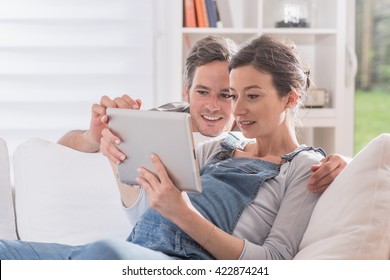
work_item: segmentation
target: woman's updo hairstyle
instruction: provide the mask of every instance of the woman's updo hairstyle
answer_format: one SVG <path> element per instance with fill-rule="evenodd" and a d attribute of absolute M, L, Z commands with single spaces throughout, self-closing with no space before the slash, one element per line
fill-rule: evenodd
<path fill-rule="evenodd" d="M 235 68 L 242 66 L 251 65 L 259 71 L 268 73 L 272 75 L 274 85 L 277 90 L 280 97 L 283 97 L 287 95 L 292 91 L 296 91 L 300 98 L 306 93 L 311 84 L 310 71 L 304 67 L 293 43 L 288 43 L 269 35 L 263 35 L 252 40 L 241 48 L 232 58 L 229 64 L 229 71 Z"/>

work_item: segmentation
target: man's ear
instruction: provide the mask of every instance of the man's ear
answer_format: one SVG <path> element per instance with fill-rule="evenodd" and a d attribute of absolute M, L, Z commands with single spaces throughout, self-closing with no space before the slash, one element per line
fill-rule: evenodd
<path fill-rule="evenodd" d="M 189 103 L 190 99 L 189 94 L 189 88 L 187 84 L 185 84 L 184 87 L 183 97 L 185 101 Z"/>

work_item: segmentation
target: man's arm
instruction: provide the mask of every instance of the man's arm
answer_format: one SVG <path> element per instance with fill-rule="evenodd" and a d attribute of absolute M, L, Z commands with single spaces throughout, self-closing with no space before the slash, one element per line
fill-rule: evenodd
<path fill-rule="evenodd" d="M 134 100 L 127 95 L 123 95 L 112 100 L 107 96 L 102 97 L 99 104 L 93 104 L 91 110 L 91 117 L 90 126 L 88 130 L 74 130 L 67 133 L 62 137 L 58 141 L 59 144 L 66 146 L 79 151 L 92 153 L 94 152 L 98 152 L 100 147 L 100 142 L 102 135 L 102 131 L 106 126 L 107 128 L 108 118 L 106 114 L 106 108 L 117 108 L 138 109 L 142 106 L 142 101 L 138 99 Z"/>
<path fill-rule="evenodd" d="M 60 144 L 76 150 L 89 153 L 93 153 L 99 151 L 100 145 L 100 140 L 98 143 L 91 135 L 90 130 L 72 130 L 67 133 L 58 140 L 59 145 Z"/>
<path fill-rule="evenodd" d="M 340 155 L 333 154 L 328 156 L 322 160 L 317 164 L 311 166 L 312 175 L 309 178 L 309 183 L 308 187 L 310 191 L 317 192 L 324 192 L 340 173 L 346 166 L 350 160 Z"/>

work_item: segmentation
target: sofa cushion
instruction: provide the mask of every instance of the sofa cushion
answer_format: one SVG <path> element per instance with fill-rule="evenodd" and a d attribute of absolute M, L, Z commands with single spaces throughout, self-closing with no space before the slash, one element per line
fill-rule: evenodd
<path fill-rule="evenodd" d="M 101 153 L 82 153 L 58 144 L 40 139 L 32 139 L 18 146 L 13 156 L 15 179 L 15 204 L 19 239 L 32 241 L 55 242 L 69 244 L 81 244 L 105 238 L 113 238 L 126 239 L 131 230 L 130 225 L 124 213 L 115 179 L 107 159 Z"/>
<path fill-rule="evenodd" d="M 310 221 L 300 246 L 300 250 L 295 259 L 389 259 L 390 255 L 390 134 L 382 134 L 370 142 L 351 162 L 336 179 L 320 198 L 314 210 Z"/>
<path fill-rule="evenodd" d="M 16 235 L 15 220 L 13 204 L 10 177 L 9 155 L 6 142 L 0 138 L 0 238 L 7 239 L 16 239 Z"/>

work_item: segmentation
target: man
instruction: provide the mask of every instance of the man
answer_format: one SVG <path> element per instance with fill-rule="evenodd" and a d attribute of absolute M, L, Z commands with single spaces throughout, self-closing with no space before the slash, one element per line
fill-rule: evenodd
<path fill-rule="evenodd" d="M 237 46 L 233 41 L 227 38 L 209 36 L 195 43 L 186 59 L 184 78 L 184 96 L 187 103 L 171 103 L 155 109 L 158 110 L 190 112 L 193 123 L 193 130 L 199 134 L 210 137 L 216 137 L 222 133 L 230 130 L 233 122 L 232 115 L 232 104 L 229 91 L 229 77 L 228 64 L 232 55 L 237 51 Z M 60 139 L 58 143 L 83 152 L 97 152 L 101 149 L 110 149 L 116 157 L 111 159 L 114 163 L 118 164 L 125 159 L 125 155 L 120 152 L 116 147 L 120 142 L 119 138 L 106 129 L 108 120 L 105 112 L 108 107 L 121 108 L 140 109 L 142 102 L 138 99 L 134 100 L 127 95 L 111 99 L 106 96 L 101 97 L 100 104 L 92 105 L 92 115 L 89 129 L 84 131 L 78 130 L 69 132 Z M 310 178 L 308 188 L 315 192 L 323 192 L 347 164 L 340 155 L 329 155 L 318 164 L 311 167 L 313 173 Z M 122 198 L 130 196 L 131 188 L 123 186 Z M 110 142 L 101 142 L 102 130 L 109 135 Z M 133 198 L 128 203 L 124 200 L 124 205 L 132 205 Z"/>
<path fill-rule="evenodd" d="M 210 36 L 198 41 L 194 46 L 187 57 L 186 61 L 184 77 L 184 97 L 189 104 L 185 102 L 170 103 L 155 109 L 156 110 L 188 112 L 190 107 L 194 131 L 206 136 L 213 137 L 220 135 L 224 131 L 228 131 L 234 120 L 231 115 L 232 105 L 230 98 L 228 64 L 232 55 L 237 51 L 237 45 L 231 40 L 226 38 Z M 141 108 L 141 100 L 132 100 L 127 94 L 112 100 L 106 96 L 101 97 L 100 104 L 94 104 L 92 107 L 92 116 L 89 130 L 83 131 L 72 131 L 63 136 L 59 141 L 60 144 L 85 152 L 95 152 L 99 150 L 101 134 L 102 129 L 106 126 L 107 118 L 105 115 L 105 109 L 109 107 L 115 107 L 137 109 Z"/>

